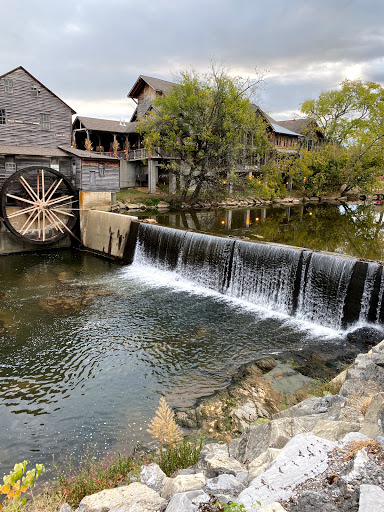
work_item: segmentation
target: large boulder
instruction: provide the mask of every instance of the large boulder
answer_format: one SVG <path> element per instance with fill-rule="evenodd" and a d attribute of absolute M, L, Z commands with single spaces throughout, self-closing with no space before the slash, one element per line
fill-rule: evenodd
<path fill-rule="evenodd" d="M 384 392 L 375 395 L 372 398 L 365 415 L 365 418 L 360 431 L 362 433 L 370 438 L 374 439 L 379 436 L 384 436 Z"/>
<path fill-rule="evenodd" d="M 242 482 L 246 480 L 248 475 L 246 467 L 230 455 L 228 445 L 217 444 L 215 443 L 206 445 L 200 453 L 199 460 L 197 464 L 197 468 L 204 471 L 209 479 L 219 476 L 221 474 L 229 474 L 233 475 Z"/>
<path fill-rule="evenodd" d="M 166 500 L 160 497 L 157 492 L 143 484 L 136 482 L 126 486 L 112 489 L 104 490 L 98 493 L 85 497 L 80 503 L 76 512 L 142 512 L 156 512 L 166 504 Z"/>
<path fill-rule="evenodd" d="M 331 441 L 319 438 L 311 434 L 299 434 L 289 441 L 285 447 L 276 458 L 267 471 L 252 481 L 249 487 L 240 493 L 238 497 L 238 502 L 244 505 L 247 511 L 256 510 L 261 507 L 256 506 L 258 501 L 264 506 L 280 500 L 288 500 L 292 495 L 295 489 L 299 484 L 320 474 L 327 469 L 329 458 L 329 453 L 336 447 L 336 443 Z"/>
<path fill-rule="evenodd" d="M 259 510 L 259 512 L 286 512 L 286 509 L 282 507 L 282 506 L 280 503 L 276 502 L 273 503 L 268 505 Z"/>
<path fill-rule="evenodd" d="M 322 438 L 334 441 L 343 439 L 346 434 L 350 432 L 355 432 L 359 431 L 361 425 L 358 423 L 343 421 L 334 421 L 320 420 L 313 429 L 312 432 L 315 435 Z"/>
<path fill-rule="evenodd" d="M 228 493 L 232 495 L 236 495 L 244 489 L 244 484 L 237 479 L 234 475 L 228 474 L 222 474 L 217 477 L 207 480 L 206 487 L 207 491 L 216 495 L 218 492 L 223 493 Z"/>
<path fill-rule="evenodd" d="M 333 414 L 332 410 L 334 409 L 338 410 L 345 405 L 347 399 L 337 396 L 339 395 L 328 395 L 321 397 L 311 397 L 289 408 L 272 415 L 272 419 L 289 418 L 315 415 L 319 415 L 319 419 L 322 418 L 324 419 Z"/>
<path fill-rule="evenodd" d="M 158 465 L 153 463 L 148 465 L 143 465 L 140 475 L 140 481 L 152 489 L 159 493 L 162 491 L 166 478 L 167 478 L 165 474 Z"/>
<path fill-rule="evenodd" d="M 377 393 L 384 392 L 384 340 L 365 354 L 358 354 L 352 367 L 348 370 L 345 381 L 339 392 L 340 395 L 346 397 L 362 397 L 371 396 Z"/>
<path fill-rule="evenodd" d="M 246 461 L 252 461 L 255 459 L 269 448 L 282 449 L 291 438 L 298 434 L 310 432 L 314 427 L 320 418 L 316 415 L 302 417 L 284 418 L 269 421 L 260 425 L 253 425 L 241 436 L 240 441 L 235 452 L 236 459 L 243 463 Z"/>
<path fill-rule="evenodd" d="M 198 508 L 201 503 L 207 503 L 210 499 L 208 494 L 201 490 L 197 490 L 195 491 L 190 491 L 182 493 L 178 493 L 173 496 L 170 501 L 165 511 L 166 512 L 197 512 Z"/>
<path fill-rule="evenodd" d="M 266 471 L 277 456 L 281 450 L 273 448 L 269 448 L 250 463 L 248 467 L 249 474 L 248 477 L 249 482 L 253 480 L 260 475 Z"/>
<path fill-rule="evenodd" d="M 175 494 L 188 491 L 201 489 L 205 485 L 206 479 L 203 473 L 199 473 L 191 475 L 179 475 L 174 478 L 168 478 L 165 480 L 163 488 L 161 492 L 161 496 L 166 499 L 168 499 Z"/>

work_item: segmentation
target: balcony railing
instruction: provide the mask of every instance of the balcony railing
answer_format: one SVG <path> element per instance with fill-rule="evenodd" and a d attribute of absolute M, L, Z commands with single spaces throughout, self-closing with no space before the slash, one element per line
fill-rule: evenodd
<path fill-rule="evenodd" d="M 175 154 L 164 149 L 164 148 L 157 147 L 150 151 L 146 148 L 142 148 L 129 151 L 129 160 L 143 160 L 149 158 L 159 159 L 157 158 L 167 159 L 178 158 Z"/>

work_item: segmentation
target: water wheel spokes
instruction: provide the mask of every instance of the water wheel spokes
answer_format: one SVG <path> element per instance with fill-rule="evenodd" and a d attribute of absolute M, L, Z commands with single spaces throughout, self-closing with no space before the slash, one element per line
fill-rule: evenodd
<path fill-rule="evenodd" d="M 68 179 L 56 170 L 45 167 L 29 167 L 16 172 L 6 180 L 1 192 L 1 204 L 4 221 L 9 230 L 22 240 L 37 244 L 47 244 L 58 240 L 69 234 L 74 236 L 72 230 L 77 220 L 78 210 L 75 206 L 77 202 L 76 191 Z"/>

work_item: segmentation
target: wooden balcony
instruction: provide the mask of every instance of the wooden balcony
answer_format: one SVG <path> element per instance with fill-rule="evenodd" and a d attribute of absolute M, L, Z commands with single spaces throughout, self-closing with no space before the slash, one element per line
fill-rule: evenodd
<path fill-rule="evenodd" d="M 129 161 L 142 160 L 150 158 L 157 159 L 174 159 L 179 158 L 171 152 L 166 151 L 164 148 L 156 147 L 150 152 L 147 148 L 142 148 L 129 151 Z"/>

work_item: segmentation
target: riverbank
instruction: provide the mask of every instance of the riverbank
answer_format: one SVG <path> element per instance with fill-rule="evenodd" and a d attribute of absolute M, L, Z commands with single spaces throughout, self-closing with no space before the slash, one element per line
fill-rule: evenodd
<path fill-rule="evenodd" d="M 156 194 L 146 194 L 142 189 L 132 192 L 127 190 L 123 190 L 118 194 L 116 203 L 111 206 L 111 211 L 117 213 L 147 211 L 166 211 L 170 209 L 195 210 L 206 210 L 218 208 L 264 207 L 272 205 L 286 205 L 290 206 L 304 204 L 313 204 L 326 203 L 333 204 L 371 202 L 380 201 L 384 198 L 382 193 L 378 193 L 367 195 L 354 192 L 346 194 L 329 194 L 309 197 L 291 192 L 284 198 L 276 197 L 269 200 L 261 198 L 247 197 L 238 197 L 234 195 L 224 199 L 218 200 L 200 200 L 193 203 L 182 202 L 175 196 L 169 196 L 165 193 L 160 191 Z"/>
<path fill-rule="evenodd" d="M 328 351 L 333 347 L 324 347 L 324 351 L 316 351 L 314 347 L 262 359 L 241 367 L 235 375 L 227 391 L 229 399 L 219 393 L 200 402 L 194 410 L 212 409 L 212 400 L 227 404 L 232 399 L 232 410 L 249 412 L 251 402 L 257 394 L 258 417 L 244 416 L 236 432 L 226 432 L 227 443 L 220 444 L 210 441 L 203 449 L 195 465 L 168 477 L 148 457 L 139 464 L 133 461 L 125 476 L 115 483 L 118 487 L 101 491 L 82 499 L 77 512 L 120 511 L 139 512 L 215 512 L 221 509 L 214 506 L 215 502 L 244 504 L 246 512 L 258 510 L 269 511 L 306 512 L 339 511 L 380 512 L 381 508 L 368 508 L 373 495 L 376 507 L 384 495 L 383 483 L 384 479 L 384 341 L 370 348 L 379 333 L 372 331 L 360 331 L 350 336 L 349 343 L 334 348 L 332 356 Z M 290 407 L 287 400 L 273 412 L 267 410 L 279 393 L 278 387 L 290 392 L 302 382 L 301 390 L 310 390 L 314 378 L 327 375 L 331 377 L 352 359 L 352 354 L 360 350 L 364 352 L 358 354 L 352 365 L 322 387 L 312 388 L 319 396 L 296 394 L 297 404 Z M 26 512 L 43 510 L 37 499 L 35 508 L 28 504 Z M 245 403 L 237 402 L 240 390 L 246 399 Z M 58 510 L 60 500 L 56 499 L 55 506 L 44 510 Z M 69 505 L 63 505 L 60 512 L 71 512 Z M 242 435 L 236 438 L 230 438 L 235 433 Z M 232 511 L 241 510 L 233 505 Z M 89 480 L 96 476 L 89 473 Z M 91 471 L 95 474 L 96 463 Z M 60 498 L 65 501 L 65 492 Z"/>
<path fill-rule="evenodd" d="M 225 444 L 212 443 L 205 446 L 196 465 L 168 479 L 156 464 L 142 467 L 140 481 L 118 489 L 105 491 L 83 499 L 77 512 L 113 511 L 172 512 L 216 511 L 215 502 L 225 503 L 236 502 L 248 512 L 259 510 L 267 511 L 308 512 L 336 511 L 382 512 L 384 502 L 384 436 L 384 340 L 366 353 L 358 355 L 351 368 L 346 371 L 344 381 L 338 394 L 309 398 L 294 406 L 273 414 L 270 420 L 260 424 L 254 423 L 237 439 Z M 231 510 L 242 510 L 233 506 Z"/>
<path fill-rule="evenodd" d="M 343 383 L 338 374 L 343 376 L 359 354 L 364 354 L 383 338 L 383 333 L 370 328 L 361 328 L 351 333 L 338 343 L 328 342 L 306 346 L 299 350 L 286 351 L 250 362 L 241 366 L 235 373 L 226 389 L 214 393 L 210 396 L 198 400 L 193 408 L 176 412 L 176 420 L 183 427 L 187 429 L 194 435 L 198 434 L 208 438 L 223 440 L 240 435 L 251 425 L 256 422 L 260 423 L 270 420 L 275 413 L 293 406 L 310 397 L 337 393 Z"/>

